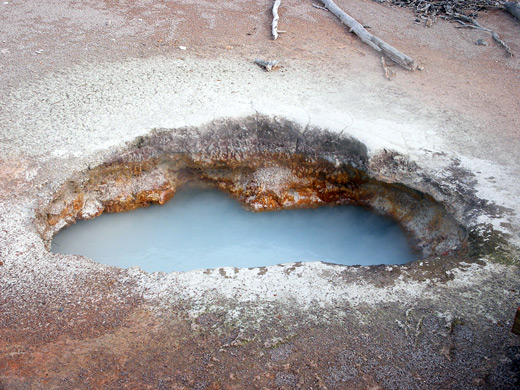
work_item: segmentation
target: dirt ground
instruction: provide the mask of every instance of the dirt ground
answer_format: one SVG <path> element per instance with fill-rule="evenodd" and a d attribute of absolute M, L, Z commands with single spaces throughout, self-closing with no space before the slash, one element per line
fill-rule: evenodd
<path fill-rule="evenodd" d="M 442 20 L 429 27 L 415 21 L 414 12 L 367 0 L 337 0 L 337 4 L 379 36 L 418 61 L 425 69 L 413 73 L 392 65 L 396 77 L 386 81 L 379 54 L 368 48 L 327 12 L 313 7 L 310 0 L 281 1 L 279 29 L 287 31 L 275 42 L 270 37 L 271 1 L 199 1 L 7 0 L 0 3 L 0 389 L 509 389 L 520 387 L 520 337 L 510 331 L 520 299 L 518 256 L 512 247 L 520 244 L 520 118 L 520 21 L 499 10 L 480 13 L 479 24 L 497 31 L 517 55 L 510 59 L 486 32 L 461 28 Z M 400 182 L 436 196 L 477 237 L 483 251 L 423 260 L 406 266 L 342 267 L 320 263 L 287 265 L 247 270 L 226 269 L 150 275 L 136 268 L 124 270 L 101 265 L 83 257 L 50 254 L 34 225 L 36 210 L 51 200 L 58 188 L 77 172 L 86 170 L 153 129 L 200 125 L 220 117 L 238 117 L 257 114 L 281 116 L 351 135 L 367 145 L 379 179 Z M 420 172 L 411 172 L 407 163 L 377 167 L 378 155 L 392 149 L 414 162 Z M 255 58 L 278 59 L 283 68 L 267 74 L 253 63 Z M 482 38 L 488 45 L 475 45 Z"/>

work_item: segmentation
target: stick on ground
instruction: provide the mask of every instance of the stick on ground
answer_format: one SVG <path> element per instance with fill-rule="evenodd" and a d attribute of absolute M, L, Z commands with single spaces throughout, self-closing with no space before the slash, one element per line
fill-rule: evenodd
<path fill-rule="evenodd" d="M 280 5 L 281 1 L 282 0 L 275 0 L 272 11 L 273 14 L 272 29 L 273 40 L 276 40 L 278 37 L 278 22 L 279 18 L 278 9 Z"/>
<path fill-rule="evenodd" d="M 461 27 L 472 28 L 490 33 L 494 40 L 505 49 L 506 53 L 511 57 L 515 56 L 514 55 L 510 48 L 500 37 L 495 31 L 485 27 L 479 24 L 476 20 L 464 15 L 458 14 L 454 15 L 454 19 L 461 24 Z"/>
<path fill-rule="evenodd" d="M 391 69 L 390 69 L 386 63 L 384 56 L 381 57 L 381 61 L 385 74 L 385 78 L 390 81 L 391 80 L 395 77 L 395 72 Z"/>
<path fill-rule="evenodd" d="M 320 0 L 328 10 L 341 20 L 341 22 L 351 29 L 350 31 L 357 35 L 362 41 L 377 51 L 387 56 L 393 61 L 404 68 L 410 70 L 418 69 L 415 60 L 396 49 L 379 38 L 370 33 L 357 21 L 342 10 L 331 0 Z"/>

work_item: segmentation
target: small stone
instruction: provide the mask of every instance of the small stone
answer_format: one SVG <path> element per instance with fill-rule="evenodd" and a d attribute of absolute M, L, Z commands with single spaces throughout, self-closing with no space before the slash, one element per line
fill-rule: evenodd
<path fill-rule="evenodd" d="M 5 48 L 4 49 L 0 49 L 0 53 L 3 54 L 7 54 L 9 53 L 9 49 Z"/>
<path fill-rule="evenodd" d="M 185 46 L 179 46 L 178 48 L 181 50 L 187 50 L 187 47 Z"/>
<path fill-rule="evenodd" d="M 478 39 L 475 43 L 475 45 L 486 46 L 488 46 L 488 43 L 483 39 Z"/>

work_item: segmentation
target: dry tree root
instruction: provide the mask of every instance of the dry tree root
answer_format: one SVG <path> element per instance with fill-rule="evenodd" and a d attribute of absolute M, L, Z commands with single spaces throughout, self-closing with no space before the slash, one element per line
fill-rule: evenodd
<path fill-rule="evenodd" d="M 414 59 L 406 55 L 372 34 L 365 29 L 362 24 L 361 24 L 342 10 L 331 0 L 319 0 L 324 4 L 325 8 L 338 17 L 343 24 L 344 24 L 351 29 L 349 31 L 355 34 L 365 43 L 380 53 L 386 56 L 399 65 L 408 70 L 413 70 L 417 69 L 417 65 Z"/>

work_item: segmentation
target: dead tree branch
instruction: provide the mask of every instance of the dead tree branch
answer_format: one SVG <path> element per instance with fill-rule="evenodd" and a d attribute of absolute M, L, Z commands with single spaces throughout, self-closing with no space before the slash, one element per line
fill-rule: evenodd
<path fill-rule="evenodd" d="M 281 1 L 282 0 L 275 0 L 272 11 L 273 15 L 272 28 L 272 32 L 273 40 L 276 40 L 278 37 L 278 22 L 279 18 L 278 9 L 280 5 Z"/>
<path fill-rule="evenodd" d="M 355 34 L 365 43 L 377 51 L 389 57 L 393 61 L 404 68 L 410 70 L 418 69 L 415 60 L 396 49 L 379 38 L 370 33 L 357 21 L 342 10 L 331 0 L 320 0 L 329 11 L 339 18 L 342 23 L 349 27 L 349 32 L 353 32 Z"/>
<path fill-rule="evenodd" d="M 505 49 L 506 53 L 511 57 L 515 56 L 514 55 L 510 48 L 500 37 L 496 32 L 488 28 L 481 26 L 476 20 L 469 17 L 465 15 L 458 14 L 454 15 L 454 19 L 460 24 L 459 28 L 471 28 L 483 31 L 490 33 L 494 40 Z"/>

